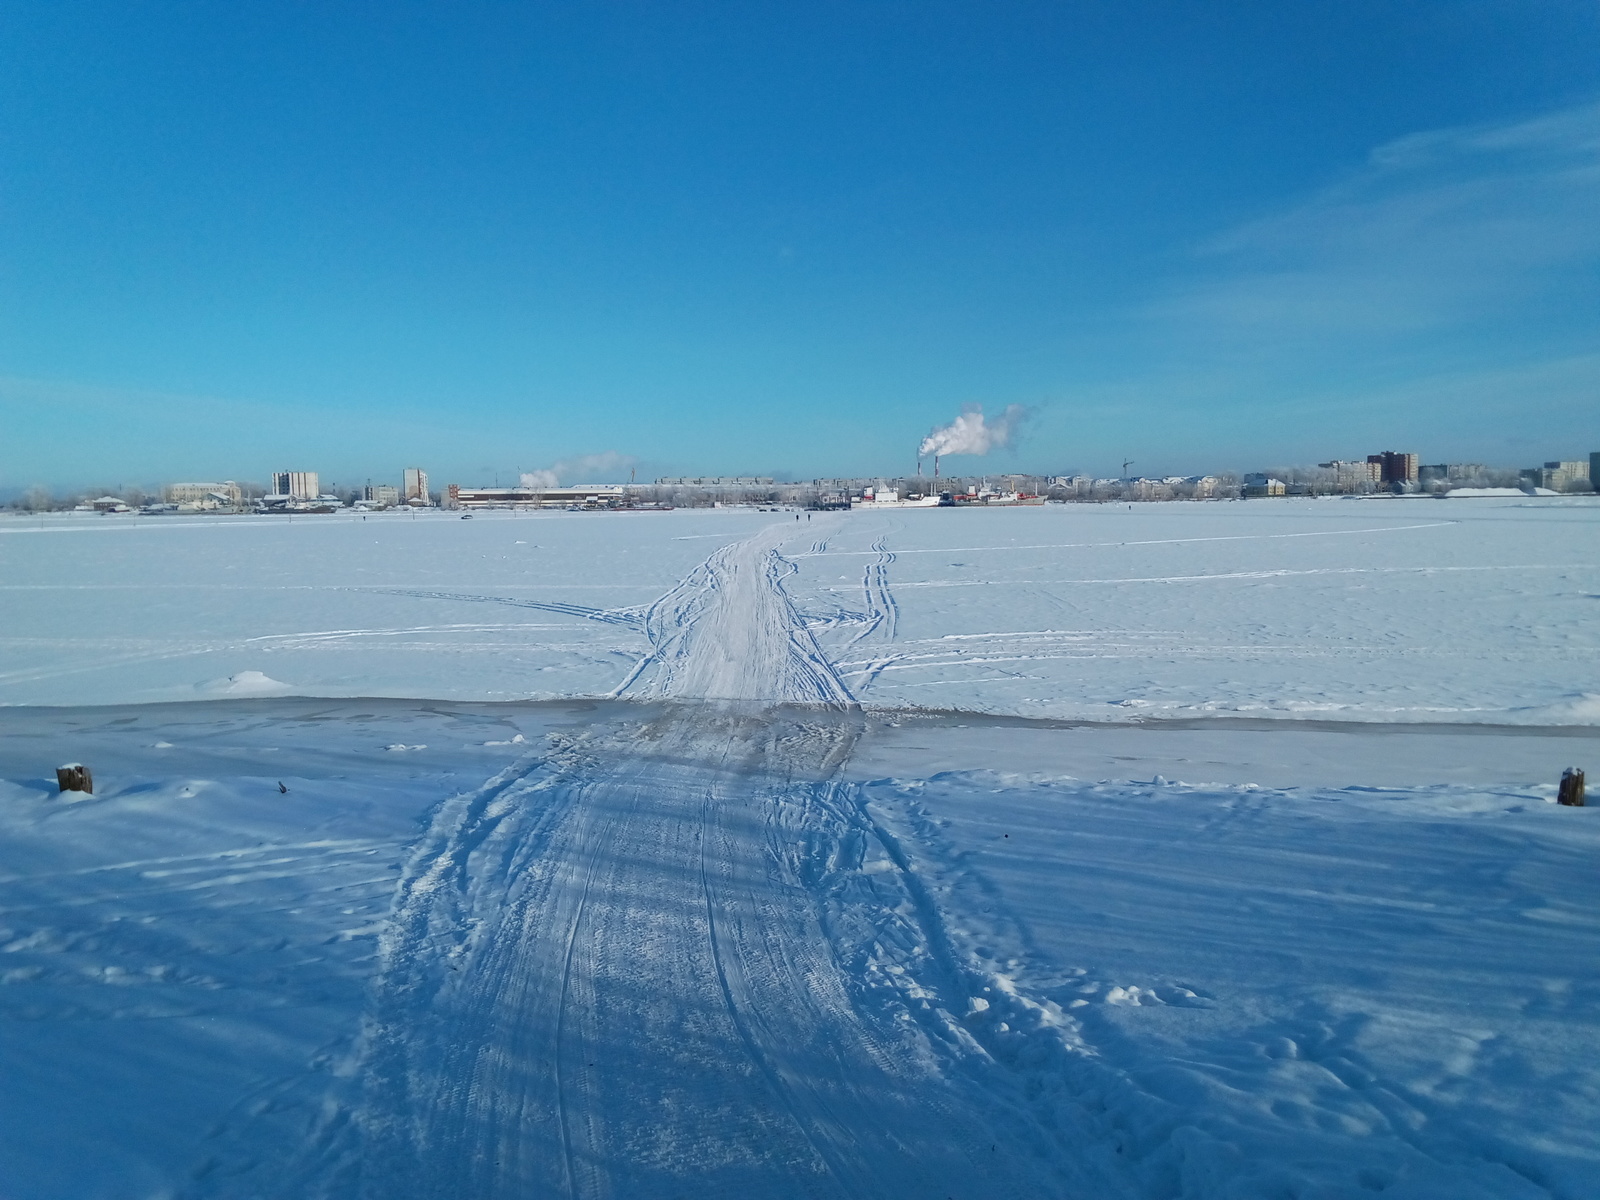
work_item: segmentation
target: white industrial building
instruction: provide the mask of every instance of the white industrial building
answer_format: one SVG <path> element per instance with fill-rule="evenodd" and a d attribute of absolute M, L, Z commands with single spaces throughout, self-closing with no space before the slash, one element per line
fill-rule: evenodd
<path fill-rule="evenodd" d="M 234 481 L 217 482 L 187 482 L 169 484 L 165 490 L 167 502 L 181 509 L 205 511 L 227 508 L 236 509 L 243 507 L 244 499 L 242 487 Z"/>
<path fill-rule="evenodd" d="M 509 487 L 465 488 L 451 483 L 447 488 L 446 501 L 450 507 L 465 509 L 500 508 L 582 507 L 586 508 L 615 507 L 624 503 L 627 494 L 623 485 L 585 485 L 565 487 L 535 487 L 521 486 Z"/>

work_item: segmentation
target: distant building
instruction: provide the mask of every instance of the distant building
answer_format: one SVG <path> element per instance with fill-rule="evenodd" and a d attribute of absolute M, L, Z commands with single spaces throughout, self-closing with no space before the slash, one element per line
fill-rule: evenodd
<path fill-rule="evenodd" d="M 511 487 L 469 488 L 451 483 L 446 490 L 447 505 L 452 508 L 468 509 L 487 508 L 586 507 L 614 507 L 623 504 L 626 498 L 625 489 L 620 485 L 591 485 L 547 488 Z"/>
<path fill-rule="evenodd" d="M 1028 496 L 1035 495 L 1047 486 L 1047 482 L 1044 478 L 1039 476 L 1019 473 L 1010 473 L 999 476 L 1003 488 L 1020 496 Z"/>
<path fill-rule="evenodd" d="M 696 487 L 703 488 L 741 488 L 771 486 L 774 482 L 773 477 L 662 477 L 655 482 L 659 486 Z"/>
<path fill-rule="evenodd" d="M 1590 453 L 1589 460 L 1589 479 L 1595 490 L 1600 491 L 1600 451 Z"/>
<path fill-rule="evenodd" d="M 1367 463 L 1378 466 L 1380 473 L 1380 482 L 1392 484 L 1418 483 L 1420 473 L 1419 456 L 1414 453 L 1385 452 L 1368 456 Z"/>
<path fill-rule="evenodd" d="M 1570 461 L 1548 461 L 1540 468 L 1531 468 L 1522 472 L 1523 481 L 1534 486 L 1560 492 L 1589 489 L 1591 482 L 1591 465 L 1580 460 Z"/>
<path fill-rule="evenodd" d="M 1442 491 L 1465 486 L 1472 487 L 1488 486 L 1490 475 L 1495 474 L 1488 465 L 1481 463 L 1443 463 L 1439 464 L 1424 464 L 1419 469 L 1419 482 L 1425 490 Z"/>
<path fill-rule="evenodd" d="M 1241 491 L 1244 497 L 1281 497 L 1286 495 L 1287 489 L 1285 482 L 1264 474 L 1244 475 Z"/>
<path fill-rule="evenodd" d="M 272 475 L 272 496 L 285 497 L 295 501 L 315 501 L 320 495 L 319 478 L 317 472 L 277 472 Z"/>
<path fill-rule="evenodd" d="M 363 498 L 365 503 L 377 505 L 381 507 L 390 507 L 397 506 L 400 502 L 400 491 L 392 485 L 381 484 L 377 485 L 368 484 L 364 489 Z"/>
<path fill-rule="evenodd" d="M 1127 499 L 1146 501 L 1166 500 L 1173 498 L 1173 489 L 1169 481 L 1140 477 L 1124 482 L 1124 495 Z"/>
<path fill-rule="evenodd" d="M 1075 497 L 1081 497 L 1090 495 L 1093 489 L 1094 481 L 1093 477 L 1085 475 L 1054 476 L 1048 481 L 1051 489 L 1064 491 Z"/>
<path fill-rule="evenodd" d="M 165 490 L 167 502 L 182 508 L 200 510 L 213 510 L 223 508 L 239 508 L 243 506 L 243 491 L 239 484 L 232 481 L 219 482 L 190 482 L 169 484 Z"/>
<path fill-rule="evenodd" d="M 1383 482 L 1382 461 L 1356 461 L 1334 460 L 1318 464 L 1321 468 L 1332 471 L 1334 488 L 1339 491 L 1364 491 Z"/>
<path fill-rule="evenodd" d="M 403 483 L 401 491 L 401 499 L 404 503 L 427 505 L 429 501 L 428 477 L 425 471 L 418 468 L 405 468 L 403 475 Z"/>

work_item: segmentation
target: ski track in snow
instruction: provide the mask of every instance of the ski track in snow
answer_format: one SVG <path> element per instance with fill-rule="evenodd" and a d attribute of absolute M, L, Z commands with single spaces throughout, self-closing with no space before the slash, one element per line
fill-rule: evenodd
<path fill-rule="evenodd" d="M 1047 1115 L 1035 1102 L 1037 1067 L 1071 1051 L 1072 1023 L 1059 1009 L 1010 995 L 953 949 L 935 903 L 895 838 L 870 815 L 861 787 L 835 778 L 861 731 L 852 700 L 785 593 L 781 527 L 719 550 L 643 614 L 652 649 L 622 690 L 670 701 L 660 712 L 588 731 L 440 805 L 403 873 L 351 1083 L 328 1098 L 306 1155 L 274 1184 L 281 1196 L 378 1197 L 666 1196 L 857 1197 L 1131 1195 L 1108 1144 L 1056 1103 Z M 866 585 L 878 628 L 894 620 L 884 570 L 893 557 L 881 543 Z"/>
<path fill-rule="evenodd" d="M 896 555 L 887 549 L 884 538 L 880 537 L 872 546 L 877 555 L 876 559 L 865 567 L 862 584 L 867 615 L 865 627 L 850 641 L 851 646 L 870 637 L 892 642 L 895 638 L 898 616 L 898 607 L 888 583 L 888 567 L 895 561 Z"/>
<path fill-rule="evenodd" d="M 552 601 L 539 601 L 500 596 L 418 589 L 388 587 L 379 589 L 362 589 L 416 598 L 496 604 L 528 608 L 636 628 L 641 625 L 641 618 L 635 611 L 628 609 L 598 609 L 592 607 Z"/>

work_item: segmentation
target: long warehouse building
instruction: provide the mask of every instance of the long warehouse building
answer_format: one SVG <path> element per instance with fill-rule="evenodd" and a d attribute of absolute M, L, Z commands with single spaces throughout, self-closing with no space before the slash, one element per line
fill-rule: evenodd
<path fill-rule="evenodd" d="M 447 488 L 447 505 L 464 509 L 506 507 L 517 508 L 560 507 L 580 506 L 587 507 L 611 507 L 621 505 L 625 499 L 625 488 L 621 485 L 589 485 L 569 487 L 511 487 L 467 488 L 452 484 Z"/>

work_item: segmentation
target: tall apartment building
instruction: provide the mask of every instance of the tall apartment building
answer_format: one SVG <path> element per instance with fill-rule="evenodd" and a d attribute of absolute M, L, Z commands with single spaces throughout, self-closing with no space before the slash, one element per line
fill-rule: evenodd
<path fill-rule="evenodd" d="M 400 494 L 398 489 L 392 485 L 375 485 L 369 484 L 365 486 L 363 498 L 366 503 L 379 505 L 383 507 L 397 506 L 400 502 Z"/>
<path fill-rule="evenodd" d="M 320 495 L 319 478 L 317 472 L 275 472 L 272 477 L 272 495 L 297 500 L 314 500 Z"/>
<path fill-rule="evenodd" d="M 1384 483 L 1416 483 L 1419 478 L 1419 456 L 1415 453 L 1402 453 L 1386 451 L 1379 454 L 1369 455 L 1367 460 L 1369 464 L 1376 464 L 1380 470 L 1380 481 Z"/>
<path fill-rule="evenodd" d="M 426 505 L 429 501 L 428 477 L 425 471 L 418 468 L 405 468 L 401 493 L 402 501 L 409 504 L 415 502 Z"/>

